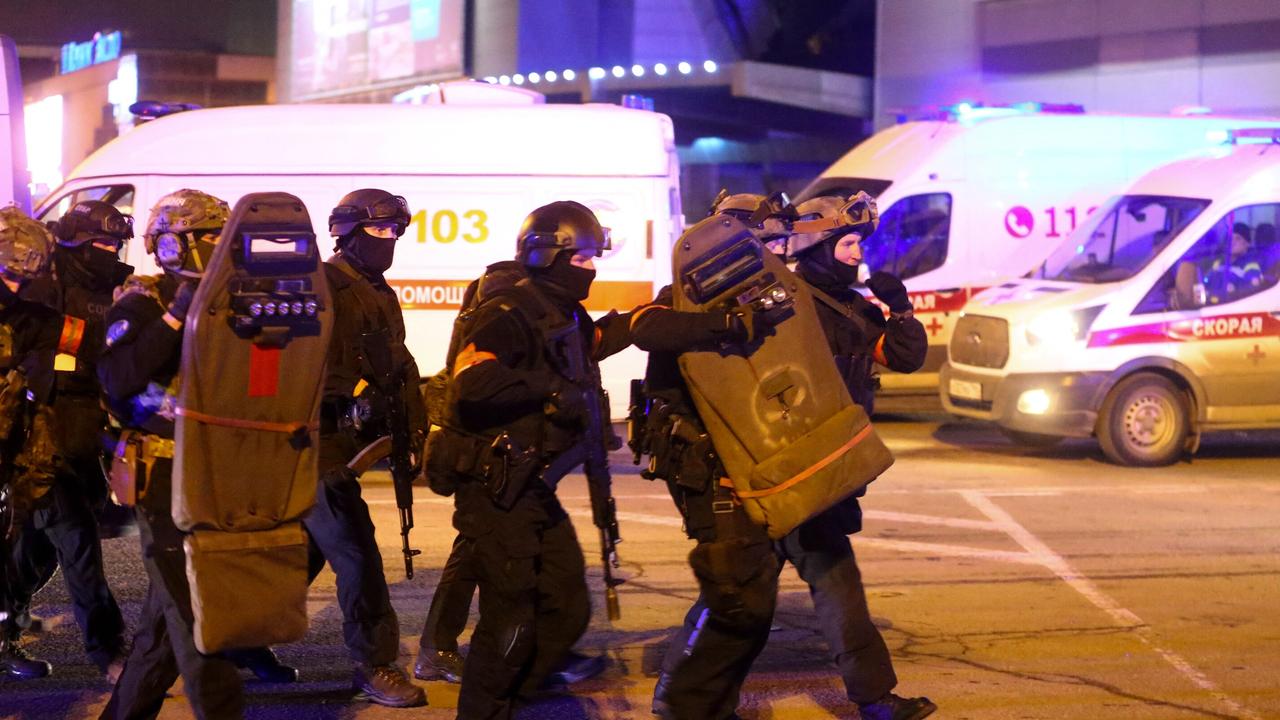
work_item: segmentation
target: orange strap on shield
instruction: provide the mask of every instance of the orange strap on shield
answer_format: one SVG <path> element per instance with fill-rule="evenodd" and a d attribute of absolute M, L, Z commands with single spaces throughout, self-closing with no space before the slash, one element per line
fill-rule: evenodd
<path fill-rule="evenodd" d="M 864 439 L 869 436 L 872 430 L 872 426 L 868 424 L 848 441 L 820 461 L 776 486 L 762 490 L 750 491 L 736 491 L 736 495 L 740 498 L 757 498 L 770 496 L 783 491 L 801 482 L 814 474 L 837 459 Z"/>
<path fill-rule="evenodd" d="M 205 424 L 241 429 L 292 434 L 314 431 L 319 429 L 319 425 L 295 422 L 291 423 L 285 423 L 231 418 L 211 415 L 182 407 L 177 407 L 174 414 L 192 419 Z"/>

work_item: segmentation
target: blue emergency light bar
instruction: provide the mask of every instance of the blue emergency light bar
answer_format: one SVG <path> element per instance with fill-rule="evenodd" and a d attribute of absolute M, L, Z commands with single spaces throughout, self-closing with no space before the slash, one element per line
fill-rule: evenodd
<path fill-rule="evenodd" d="M 1254 140 L 1276 144 L 1280 144 L 1280 128 L 1276 127 L 1257 127 L 1255 128 L 1244 128 L 1229 130 L 1226 134 L 1226 142 L 1230 144 L 1238 144 L 1242 141 Z"/>
<path fill-rule="evenodd" d="M 980 102 L 962 101 L 954 104 L 939 106 L 930 110 L 905 111 L 896 113 L 896 122 L 900 124 L 910 121 L 953 121 L 965 123 L 996 117 L 1004 117 L 1022 114 L 1085 114 L 1085 109 L 1082 105 L 1073 103 L 1050 103 L 1034 101 L 989 105 Z"/>
<path fill-rule="evenodd" d="M 202 106 L 191 103 L 168 103 L 157 101 L 144 101 L 133 102 L 128 108 L 130 113 L 140 118 L 150 120 L 185 111 L 201 109 Z"/>

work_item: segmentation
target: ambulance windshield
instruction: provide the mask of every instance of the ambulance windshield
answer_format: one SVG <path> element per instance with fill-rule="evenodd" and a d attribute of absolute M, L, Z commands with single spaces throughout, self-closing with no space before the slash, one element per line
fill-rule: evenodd
<path fill-rule="evenodd" d="M 1099 208 L 1049 256 L 1036 275 L 1044 279 L 1088 283 L 1106 283 L 1128 279 L 1144 268 L 1169 242 L 1209 204 L 1210 200 L 1176 197 L 1144 195 L 1130 195 L 1114 198 Z"/>

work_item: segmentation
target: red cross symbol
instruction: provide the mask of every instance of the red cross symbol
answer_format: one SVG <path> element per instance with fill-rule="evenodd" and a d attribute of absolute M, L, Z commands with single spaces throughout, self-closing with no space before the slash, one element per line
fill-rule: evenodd
<path fill-rule="evenodd" d="M 926 327 L 930 332 L 931 337 L 936 336 L 937 332 L 943 328 L 943 326 L 939 321 L 936 315 L 931 318 L 930 323 Z"/>
<path fill-rule="evenodd" d="M 1264 358 L 1266 357 L 1266 353 L 1260 350 L 1260 344 L 1255 344 L 1252 351 L 1245 356 L 1252 361 L 1255 366 Z"/>

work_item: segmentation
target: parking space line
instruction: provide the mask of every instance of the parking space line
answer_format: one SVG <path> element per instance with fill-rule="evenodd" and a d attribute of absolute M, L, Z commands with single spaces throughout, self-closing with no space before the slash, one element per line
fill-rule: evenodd
<path fill-rule="evenodd" d="M 1261 716 L 1248 709 L 1224 693 L 1206 676 L 1180 655 L 1157 644 L 1150 626 L 1134 613 L 1121 605 L 1095 585 L 1088 577 L 1078 571 L 1068 562 L 982 493 L 970 490 L 959 493 L 966 501 L 989 518 L 1033 557 L 1088 600 L 1122 626 L 1133 631 L 1135 636 L 1197 687 L 1206 691 L 1234 713 L 1249 720 L 1262 720 Z"/>

